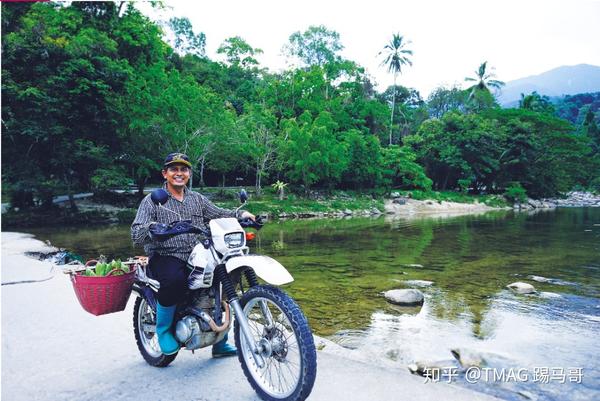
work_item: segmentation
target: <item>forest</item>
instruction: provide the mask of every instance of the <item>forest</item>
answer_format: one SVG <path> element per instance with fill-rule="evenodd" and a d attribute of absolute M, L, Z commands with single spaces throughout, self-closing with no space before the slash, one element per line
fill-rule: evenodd
<path fill-rule="evenodd" d="M 485 61 L 456 79 L 469 82 L 467 89 L 438 86 L 425 100 L 416 89 L 395 84 L 398 78 L 411 64 L 411 43 L 404 35 L 390 32 L 389 43 L 373 44 L 374 54 L 380 53 L 381 66 L 394 76 L 394 85 L 378 93 L 375 82 L 358 63 L 342 58 L 343 41 L 338 33 L 323 26 L 308 26 L 305 31 L 291 32 L 284 49 L 291 67 L 277 74 L 265 68 L 256 60 L 262 51 L 238 36 L 226 39 L 218 48 L 219 60 L 210 60 L 205 51 L 206 35 L 194 31 L 188 18 L 174 18 L 161 26 L 144 15 L 130 2 L 75 2 L 70 4 L 48 3 L 2 3 L 2 191 L 24 207 L 51 205 L 53 196 L 84 191 L 98 192 L 135 186 L 140 194 L 150 183 L 160 183 L 161 162 L 166 154 L 178 150 L 189 155 L 195 167 L 191 187 L 253 185 L 257 194 L 276 182 L 299 194 L 343 189 L 383 195 L 394 189 L 453 190 L 474 194 L 522 191 L 532 197 L 548 197 L 576 188 L 600 191 L 600 93 L 591 93 L 555 100 L 536 93 L 523 94 L 518 108 L 502 109 L 493 95 L 502 85 Z"/>

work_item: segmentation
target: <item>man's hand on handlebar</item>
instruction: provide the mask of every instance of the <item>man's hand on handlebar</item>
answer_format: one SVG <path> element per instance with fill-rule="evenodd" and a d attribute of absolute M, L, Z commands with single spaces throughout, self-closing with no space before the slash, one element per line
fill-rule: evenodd
<path fill-rule="evenodd" d="M 251 213 L 247 211 L 243 211 L 240 217 L 242 219 L 251 219 L 252 221 L 256 221 L 256 216 Z"/>

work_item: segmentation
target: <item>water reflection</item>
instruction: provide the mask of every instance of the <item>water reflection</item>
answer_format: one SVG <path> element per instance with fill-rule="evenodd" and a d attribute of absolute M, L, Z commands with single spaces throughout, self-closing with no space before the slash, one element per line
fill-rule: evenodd
<path fill-rule="evenodd" d="M 532 214 L 505 212 L 447 218 L 433 217 L 418 219 L 362 219 L 279 221 L 266 225 L 256 238 L 253 251 L 274 257 L 290 270 L 296 281 L 285 289 L 300 303 L 316 333 L 389 362 L 406 364 L 418 360 L 453 360 L 450 348 L 459 347 L 496 355 L 493 359 L 498 366 L 526 364 L 530 366 L 585 367 L 589 383 L 569 392 L 574 398 L 600 394 L 600 374 L 596 356 L 600 351 L 597 340 L 600 328 L 600 209 L 559 209 Z M 101 253 L 109 257 L 122 257 L 142 253 L 130 244 L 128 225 L 104 228 L 84 229 L 38 230 L 34 232 L 38 237 L 91 258 Z M 432 280 L 433 286 L 420 287 L 427 297 L 421 309 L 400 309 L 387 303 L 381 294 L 389 289 L 414 287 L 410 280 Z M 515 281 L 530 282 L 539 293 L 532 296 L 515 296 L 505 287 Z M 567 387 L 546 386 L 543 390 L 534 390 L 545 399 L 563 399 L 557 395 Z M 534 281 L 531 276 L 549 278 L 544 282 Z"/>

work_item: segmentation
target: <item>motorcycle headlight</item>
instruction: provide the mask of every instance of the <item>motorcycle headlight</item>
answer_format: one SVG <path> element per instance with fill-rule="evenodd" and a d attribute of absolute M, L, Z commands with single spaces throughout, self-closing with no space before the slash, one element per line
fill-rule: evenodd
<path fill-rule="evenodd" d="M 228 248 L 235 248 L 240 247 L 243 245 L 244 237 L 244 233 L 238 232 L 234 233 L 230 233 L 225 235 L 224 237 L 224 241 Z"/>

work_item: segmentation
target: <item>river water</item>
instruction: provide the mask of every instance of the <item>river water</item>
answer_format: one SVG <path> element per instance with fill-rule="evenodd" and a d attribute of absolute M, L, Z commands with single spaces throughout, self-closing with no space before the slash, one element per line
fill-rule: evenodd
<path fill-rule="evenodd" d="M 273 256 L 289 269 L 296 281 L 285 288 L 301 305 L 314 331 L 381 364 L 404 366 L 421 360 L 447 369 L 442 372 L 441 381 L 449 381 L 510 400 L 600 400 L 600 232 L 600 208 L 563 208 L 534 213 L 492 212 L 480 215 L 445 218 L 430 217 L 414 219 L 366 218 L 274 221 L 265 226 L 254 242 L 252 251 Z M 89 258 L 103 254 L 110 258 L 131 256 L 143 252 L 130 244 L 128 226 L 117 225 L 108 227 L 45 229 L 28 230 L 41 239 Z M 418 288 L 426 295 L 423 307 L 401 308 L 388 304 L 381 292 L 398 288 Z M 478 377 L 460 368 L 450 350 L 484 361 Z M 516 295 L 506 285 L 517 281 L 533 284 L 538 292 L 532 295 Z M 432 281 L 430 287 L 416 280 Z"/>

